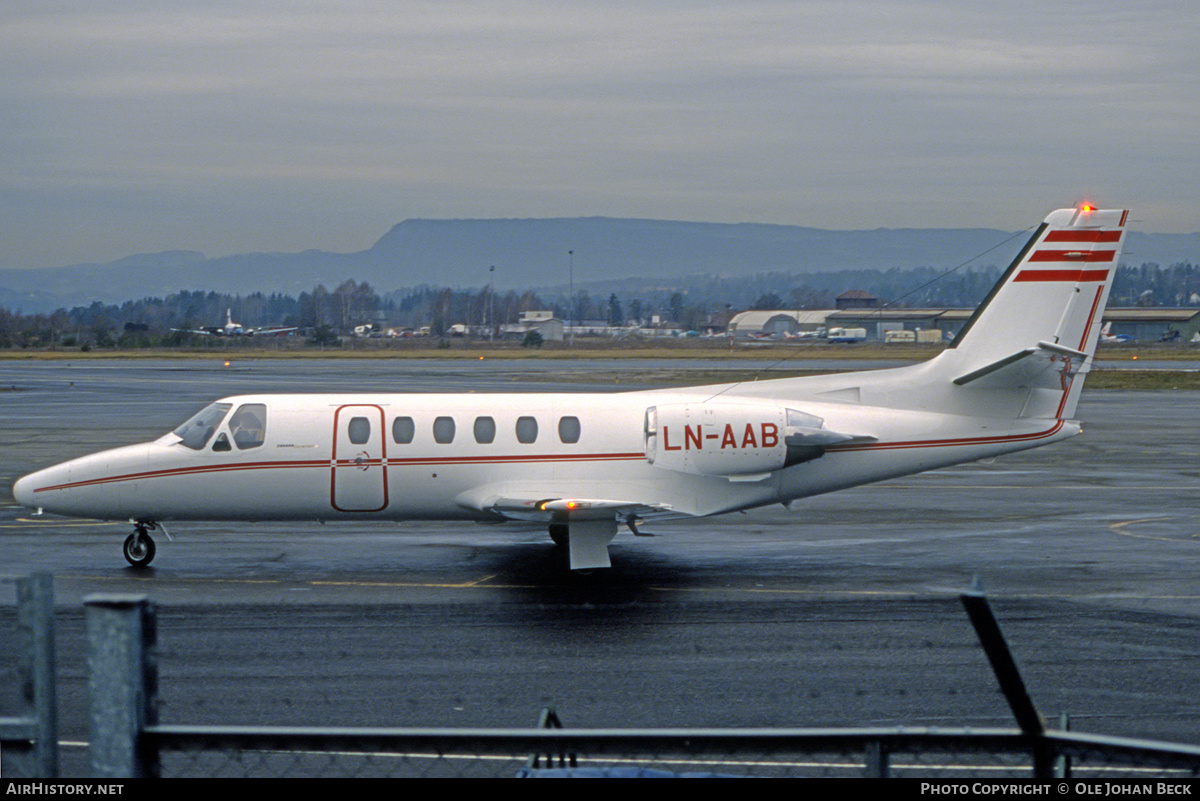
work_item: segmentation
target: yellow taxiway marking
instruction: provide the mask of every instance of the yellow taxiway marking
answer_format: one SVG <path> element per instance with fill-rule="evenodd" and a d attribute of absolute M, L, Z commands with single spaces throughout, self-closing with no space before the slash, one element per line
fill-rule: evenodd
<path fill-rule="evenodd" d="M 496 578 L 495 574 L 466 582 L 446 583 L 428 583 L 365 581 L 315 581 L 309 582 L 315 586 L 383 587 L 399 586 L 408 587 L 424 587 L 462 589 L 482 586 L 486 582 Z M 508 588 L 527 585 L 492 585 L 485 585 L 487 589 L 502 587 Z"/>
<path fill-rule="evenodd" d="M 53 526 L 57 528 L 82 528 L 121 525 L 125 524 L 112 521 L 73 520 L 26 518 L 16 518 L 10 523 L 0 524 L 0 528 L 6 529 L 25 528 L 31 526 Z"/>
<path fill-rule="evenodd" d="M 484 584 L 497 576 L 493 575 L 462 582 L 352 581 L 313 580 L 305 581 L 286 579 L 189 578 L 173 576 L 165 577 L 151 573 L 145 574 L 102 575 L 66 574 L 55 574 L 59 578 L 82 580 L 147 582 L 158 581 L 173 584 L 204 584 L 263 585 L 325 587 L 373 587 L 467 589 L 473 588 L 492 589 L 534 588 L 545 585 L 505 584 Z"/>
<path fill-rule="evenodd" d="M 1193 541 L 1197 539 L 1195 535 L 1187 534 L 1176 537 L 1142 534 L 1127 530 L 1131 526 L 1142 524 L 1159 522 L 1173 519 L 1173 516 L 1159 516 L 1122 521 L 1112 524 L 1108 527 L 1113 533 L 1123 536 L 1140 539 L 1145 539 L 1169 542 L 1180 542 Z"/>
<path fill-rule="evenodd" d="M 103 575 L 57 574 L 58 579 L 148 582 L 157 580 L 168 582 L 167 586 L 185 584 L 276 586 L 294 589 L 325 587 L 329 588 L 464 589 L 499 590 L 526 589 L 546 589 L 552 586 L 567 586 L 570 582 L 561 582 L 555 585 L 539 584 L 486 584 L 497 575 L 459 582 L 417 581 L 301 581 L 282 579 L 165 578 L 153 575 Z M 942 587 L 922 589 L 868 590 L 825 588 L 785 588 L 713 586 L 685 586 L 673 587 L 654 585 L 644 587 L 646 591 L 660 593 L 688 593 L 761 594 L 833 599 L 843 598 L 910 599 L 955 598 L 967 589 Z M 989 591 L 988 598 L 1039 600 L 1120 599 L 1153 600 L 1200 600 L 1200 594 L 1157 594 L 1112 592 L 1050 593 L 1003 592 Z"/>

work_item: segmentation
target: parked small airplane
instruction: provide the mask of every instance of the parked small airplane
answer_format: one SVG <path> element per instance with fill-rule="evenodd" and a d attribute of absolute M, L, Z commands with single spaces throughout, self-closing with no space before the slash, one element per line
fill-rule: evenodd
<path fill-rule="evenodd" d="M 613 394 L 444 394 L 246 395 L 220 399 L 159 439 L 83 457 L 22 477 L 12 490 L 21 505 L 70 516 L 129 520 L 135 527 L 124 543 L 125 558 L 136 567 L 148 565 L 156 552 L 150 531 L 172 520 L 398 519 L 534 521 L 547 526 L 552 539 L 567 546 L 571 569 L 609 567 L 608 545 L 623 522 L 636 535 L 643 519 L 713 515 L 778 503 L 789 506 L 808 496 L 1048 444 L 1080 433 L 1073 415 L 1099 337 L 1100 323 L 1122 244 L 1128 212 L 1084 207 L 1051 212 L 949 347 L 929 362 L 886 370 Z"/>
<path fill-rule="evenodd" d="M 256 329 L 244 326 L 232 320 L 231 309 L 227 309 L 226 322 L 224 326 L 216 326 L 198 329 L 170 329 L 174 332 L 195 334 L 203 336 L 261 336 L 292 332 L 298 330 L 296 327 L 262 329 Z"/>

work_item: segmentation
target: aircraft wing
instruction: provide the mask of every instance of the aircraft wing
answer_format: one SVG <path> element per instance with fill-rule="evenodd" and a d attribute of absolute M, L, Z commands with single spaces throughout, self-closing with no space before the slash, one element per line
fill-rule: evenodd
<path fill-rule="evenodd" d="M 242 336 L 257 336 L 270 335 L 294 332 L 300 330 L 296 327 L 287 327 L 260 329 L 244 328 L 236 324 L 230 324 L 238 326 L 234 328 L 211 327 L 195 329 L 188 329 L 172 328 L 171 331 L 202 336 L 229 336 L 233 337 Z"/>
<path fill-rule="evenodd" d="M 521 497 L 521 490 L 499 493 L 500 487 L 484 487 L 461 494 L 456 500 L 459 506 L 478 511 L 502 520 L 549 524 L 551 536 L 559 545 L 567 545 L 571 570 L 610 567 L 607 545 L 613 539 L 619 524 L 625 524 L 635 536 L 653 536 L 639 532 L 637 525 L 641 520 L 686 517 L 691 516 L 677 511 L 669 505 L 618 500 L 574 497 Z"/>
<path fill-rule="evenodd" d="M 658 519 L 689 516 L 676 510 L 668 504 L 648 504 L 641 502 L 594 498 L 545 496 L 507 497 L 496 494 L 465 493 L 456 500 L 460 506 L 491 514 L 508 520 L 532 522 L 549 522 L 568 517 L 572 520 L 616 520 L 627 523 L 635 520 Z"/>

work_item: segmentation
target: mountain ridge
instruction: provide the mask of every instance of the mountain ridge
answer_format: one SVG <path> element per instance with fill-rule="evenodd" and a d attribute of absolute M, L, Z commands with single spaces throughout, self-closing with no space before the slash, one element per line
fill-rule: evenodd
<path fill-rule="evenodd" d="M 171 294 L 183 290 L 299 295 L 321 283 L 331 290 L 347 279 L 370 283 L 380 293 L 415 286 L 478 287 L 493 281 L 499 289 L 565 290 L 572 282 L 577 289 L 596 282 L 644 279 L 649 286 L 700 274 L 730 277 L 771 273 L 810 274 L 843 270 L 978 267 L 1008 264 L 1029 233 L 982 228 L 888 228 L 840 230 L 767 223 L 718 223 L 593 216 L 587 217 L 451 219 L 410 218 L 397 223 L 366 249 L 347 253 L 309 249 L 297 252 L 260 252 L 211 257 L 189 249 L 126 256 L 113 261 L 33 269 L 0 269 L 0 306 L 27 313 Z M 1200 234 L 1148 234 L 1135 231 L 1130 234 L 1123 264 L 1200 262 Z"/>

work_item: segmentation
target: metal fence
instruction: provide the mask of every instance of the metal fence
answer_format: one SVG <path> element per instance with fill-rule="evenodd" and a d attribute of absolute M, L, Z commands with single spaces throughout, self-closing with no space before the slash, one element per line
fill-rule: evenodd
<path fill-rule="evenodd" d="M 1039 778 L 1194 777 L 1200 769 L 1200 751 L 1157 743 L 1063 734 L 1031 738 L 1015 730 L 920 729 L 670 730 L 337 730 L 160 726 L 145 732 L 157 760 L 153 775 L 176 776 L 398 777 L 679 776 L 968 778 L 972 779 Z"/>
<path fill-rule="evenodd" d="M 55 636 L 53 609 L 53 582 L 50 573 L 40 573 L 15 580 L 17 594 L 16 675 L 21 707 L 16 717 L 0 717 L 0 748 L 10 775 L 37 777 L 54 777 L 58 775 L 56 673 L 54 640 Z"/>
<path fill-rule="evenodd" d="M 1017 722 L 1012 729 L 942 728 L 576 730 L 563 728 L 554 712 L 545 710 L 535 729 L 451 729 L 186 726 L 156 721 L 157 672 L 155 663 L 156 617 L 152 604 L 142 596 L 95 595 L 85 600 L 89 687 L 89 764 L 93 778 L 176 777 L 437 777 L 684 776 L 967 778 L 971 779 L 1060 778 L 1092 779 L 1200 776 L 1200 747 L 1047 730 L 1026 689 L 984 595 L 971 591 L 961 597 Z M 20 718 L 0 719 L 0 734 L 6 757 L 6 776 L 51 777 L 56 776 L 52 601 L 49 576 L 37 576 L 18 586 L 20 638 L 28 653 L 21 658 L 28 707 Z"/>

